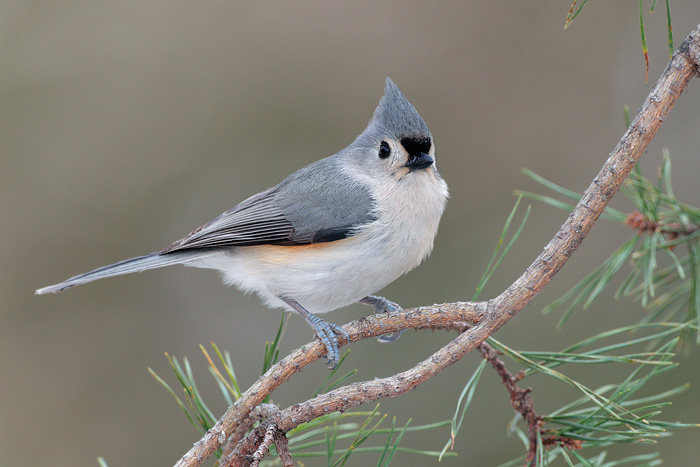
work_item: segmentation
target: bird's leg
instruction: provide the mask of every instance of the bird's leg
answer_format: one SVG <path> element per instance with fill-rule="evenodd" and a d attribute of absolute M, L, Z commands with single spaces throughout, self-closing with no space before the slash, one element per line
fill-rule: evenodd
<path fill-rule="evenodd" d="M 278 297 L 299 313 L 314 330 L 316 334 L 324 345 L 327 351 L 328 367 L 333 370 L 337 365 L 339 361 L 340 355 L 338 344 L 338 335 L 349 341 L 349 334 L 341 326 L 325 321 L 307 310 L 295 300 L 284 297 Z"/>
<path fill-rule="evenodd" d="M 383 297 L 378 296 L 368 295 L 358 302 L 374 307 L 374 313 L 385 313 L 403 310 L 401 306 Z M 390 333 L 379 336 L 377 339 L 380 343 L 393 343 L 400 337 L 404 330 L 399 331 Z"/>

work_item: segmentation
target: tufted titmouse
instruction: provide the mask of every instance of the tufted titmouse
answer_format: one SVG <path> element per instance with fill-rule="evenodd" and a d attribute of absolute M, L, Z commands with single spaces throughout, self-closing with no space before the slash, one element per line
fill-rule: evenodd
<path fill-rule="evenodd" d="M 310 324 L 326 348 L 329 365 L 334 368 L 339 359 L 338 335 L 348 338 L 342 327 L 323 320 L 316 315 L 358 302 L 373 306 L 376 312 L 400 310 L 398 305 L 383 298 L 371 295 L 415 267 L 430 253 L 448 195 L 447 186 L 436 170 L 434 144 L 427 125 L 393 82 L 387 77 L 385 91 L 366 129 L 347 147 L 334 155 L 311 164 L 290 175 L 278 185 L 249 198 L 161 251 L 129 259 L 73 277 L 61 283 L 36 290 L 37 294 L 55 293 L 77 285 L 108 277 L 178 264 L 219 270 L 227 284 L 232 284 L 246 292 L 256 292 L 266 305 L 297 312 Z"/>

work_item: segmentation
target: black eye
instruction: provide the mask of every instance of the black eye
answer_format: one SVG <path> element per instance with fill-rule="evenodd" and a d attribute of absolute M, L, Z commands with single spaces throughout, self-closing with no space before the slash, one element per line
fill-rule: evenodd
<path fill-rule="evenodd" d="M 384 141 L 382 141 L 379 149 L 378 156 L 383 159 L 385 159 L 390 156 L 391 152 L 391 151 L 390 147 L 388 143 Z"/>

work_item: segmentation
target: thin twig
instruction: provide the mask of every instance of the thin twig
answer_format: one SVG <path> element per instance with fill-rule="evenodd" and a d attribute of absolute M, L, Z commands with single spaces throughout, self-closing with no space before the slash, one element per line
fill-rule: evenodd
<path fill-rule="evenodd" d="M 523 417 L 527 425 L 529 445 L 526 458 L 529 466 L 533 462 L 536 457 L 537 451 L 537 440 L 541 427 L 543 423 L 541 417 L 536 414 L 534 407 L 534 401 L 530 394 L 531 388 L 521 388 L 517 386 L 515 377 L 506 369 L 504 362 L 498 358 L 499 353 L 485 342 L 478 346 L 478 349 L 496 371 L 504 384 L 510 396 L 511 407 Z"/>
<path fill-rule="evenodd" d="M 293 467 L 293 459 L 289 451 L 288 444 L 288 439 L 284 433 L 279 432 L 275 438 L 275 443 L 276 449 L 282 463 L 283 467 Z"/>
<path fill-rule="evenodd" d="M 501 353 L 494 349 L 488 343 L 484 342 L 477 347 L 478 349 L 496 371 L 504 384 L 510 396 L 511 405 L 524 419 L 528 428 L 528 438 L 529 444 L 525 462 L 530 466 L 535 465 L 538 443 L 538 437 L 544 434 L 542 418 L 536 412 L 534 406 L 534 400 L 531 394 L 531 388 L 519 388 L 516 383 L 522 379 L 524 372 L 519 372 L 514 375 L 508 371 L 503 361 L 498 358 Z M 561 436 L 542 437 L 542 444 L 548 448 L 556 445 L 565 446 L 569 449 L 581 449 L 581 441 Z"/>
<path fill-rule="evenodd" d="M 279 457 L 282 463 L 283 467 L 293 467 L 293 460 L 288 448 L 288 440 L 284 432 L 272 421 L 268 420 L 251 431 L 244 439 L 240 441 L 234 453 L 227 462 L 220 462 L 220 467 L 257 467 L 265 454 L 269 449 L 270 445 L 274 442 Z"/>
<path fill-rule="evenodd" d="M 354 341 L 402 329 L 447 327 L 447 324 L 429 321 L 436 316 L 453 316 L 453 322 L 479 322 L 430 357 L 410 369 L 390 377 L 352 384 L 281 411 L 278 427 L 283 432 L 321 415 L 335 411 L 343 411 L 353 406 L 387 397 L 395 397 L 417 386 L 460 359 L 496 331 L 525 306 L 546 286 L 579 246 L 648 145 L 668 113 L 690 81 L 700 70 L 700 24 L 683 42 L 637 114 L 631 125 L 562 227 L 528 269 L 505 291 L 497 297 L 487 302 L 450 304 L 404 311 L 397 316 L 373 317 L 351 323 L 345 327 Z M 297 350 L 273 367 L 252 386 L 190 450 L 175 466 L 181 467 L 201 465 L 248 416 L 255 406 L 293 374 L 323 354 L 323 346 L 317 341 Z M 413 318 L 404 320 L 404 314 Z"/>
<path fill-rule="evenodd" d="M 260 462 L 271 446 L 275 439 L 278 428 L 273 424 L 266 424 L 265 435 L 264 433 L 263 439 L 256 450 L 252 455 L 251 463 L 251 467 L 258 467 Z"/>

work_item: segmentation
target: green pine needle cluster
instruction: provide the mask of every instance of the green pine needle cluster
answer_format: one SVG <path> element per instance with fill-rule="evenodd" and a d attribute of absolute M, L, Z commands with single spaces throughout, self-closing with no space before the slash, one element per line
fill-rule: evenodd
<path fill-rule="evenodd" d="M 619 296 L 630 297 L 644 304 L 650 312 L 647 319 L 629 326 L 605 331 L 559 351 L 518 351 L 492 338 L 487 339 L 488 344 L 521 368 L 520 381 L 537 374 L 548 376 L 551 383 L 571 387 L 579 396 L 547 415 L 539 414 L 543 425 L 537 434 L 538 450 L 532 465 L 547 466 L 556 460 L 570 466 L 658 465 L 662 462 L 657 453 L 608 460 L 608 453 L 600 448 L 617 444 L 652 443 L 678 429 L 699 425 L 663 421 L 659 419 L 663 408 L 670 404 L 669 399 L 687 389 L 687 384 L 658 393 L 639 395 L 640 390 L 652 379 L 657 378 L 678 365 L 673 360 L 679 341 L 690 332 L 698 334 L 697 306 L 693 308 L 692 283 L 700 284 L 700 276 L 689 267 L 695 261 L 685 256 L 679 258 L 670 248 L 684 243 L 691 253 L 698 236 L 697 210 L 678 201 L 673 196 L 670 180 L 670 160 L 666 154 L 658 182 L 654 184 L 644 178 L 638 170 L 629 178 L 625 192 L 655 231 L 638 230 L 605 263 L 547 309 L 551 311 L 571 301 L 560 324 L 577 308 L 590 306 L 622 267 L 632 261 L 632 271 L 619 290 Z M 479 284 L 476 296 L 493 272 L 493 264 L 497 265 L 519 236 L 530 209 L 510 241 L 506 242 L 509 228 L 522 197 L 532 198 L 562 209 L 572 210 L 575 204 L 546 196 L 516 191 L 519 197 L 505 224 L 490 263 Z M 466 384 L 457 403 L 448 440 L 442 452 L 452 448 L 469 405 L 475 399 L 476 387 L 488 361 L 483 360 Z M 590 364 L 620 367 L 614 374 L 627 375 L 623 379 L 593 388 L 576 381 L 577 366 Z M 526 170 L 527 175 L 566 199 L 578 202 L 581 196 L 544 179 Z M 529 439 L 520 414 L 516 414 L 509 430 L 520 439 L 527 452 Z M 680 306 L 689 306 L 694 313 L 685 313 L 685 321 L 658 320 L 660 308 L 673 318 Z M 661 253 L 674 258 L 672 271 L 656 271 L 655 255 Z M 608 208 L 603 218 L 630 224 L 628 215 Z M 501 467 L 519 466 L 527 463 L 526 455 L 505 463 Z M 669 298 L 656 292 L 667 287 L 674 291 Z M 677 306 L 669 308 L 669 300 Z M 536 387 L 532 397 L 537 400 Z"/>
<path fill-rule="evenodd" d="M 560 320 L 560 327 L 564 324 L 574 310 L 580 307 L 588 308 L 612 282 L 614 278 L 624 273 L 625 277 L 617 288 L 615 294 L 616 299 L 626 297 L 640 303 L 647 313 L 643 321 L 648 323 L 673 321 L 697 324 L 700 320 L 700 210 L 678 200 L 673 193 L 671 181 L 671 161 L 668 151 L 664 150 L 663 161 L 658 173 L 658 179 L 655 183 L 644 177 L 638 167 L 631 173 L 622 190 L 635 208 L 629 215 L 608 207 L 602 217 L 627 225 L 631 232 L 630 237 L 601 265 L 560 298 L 545 308 L 543 312 L 548 313 L 567 305 Z M 530 171 L 524 170 L 525 174 L 567 199 L 578 201 L 581 196 L 543 179 Z M 559 208 L 572 209 L 572 204 L 551 197 L 524 192 L 515 192 L 519 195 L 538 200 Z M 695 332 L 696 341 L 700 344 L 700 333 Z"/>
<path fill-rule="evenodd" d="M 572 387 L 580 395 L 563 406 L 541 417 L 545 427 L 538 434 L 538 455 L 535 465 L 548 465 L 556 459 L 563 458 L 568 465 L 594 466 L 605 465 L 624 465 L 626 458 L 601 463 L 599 459 L 604 452 L 589 458 L 591 450 L 618 444 L 641 443 L 653 443 L 662 437 L 670 435 L 671 430 L 698 426 L 694 424 L 671 422 L 659 420 L 663 408 L 670 404 L 669 399 L 688 389 L 686 384 L 659 393 L 641 396 L 639 392 L 651 379 L 657 378 L 678 365 L 672 361 L 681 331 L 686 326 L 675 323 L 636 325 L 604 332 L 585 340 L 559 352 L 529 351 L 516 351 L 493 339 L 488 342 L 511 360 L 523 366 L 525 378 L 537 374 L 547 375 L 555 383 Z M 616 365 L 620 374 L 628 373 L 623 379 L 594 388 L 588 387 L 569 376 L 577 373 L 576 364 Z M 527 450 L 529 439 L 522 427 L 521 418 L 517 415 L 511 424 L 513 433 L 521 440 Z M 508 466 L 523 465 L 524 456 L 503 465 Z M 650 349 L 644 350 L 649 342 L 664 342 Z"/>
<path fill-rule="evenodd" d="M 313 457 L 325 457 L 329 467 L 344 466 L 352 454 L 371 453 L 377 456 L 377 467 L 388 466 L 397 452 L 436 457 L 440 452 L 407 448 L 400 445 L 405 433 L 438 429 L 449 425 L 449 421 L 409 427 L 410 419 L 401 427 L 397 427 L 396 417 L 392 417 L 391 426 L 384 428 L 379 427 L 385 423 L 388 415 L 379 413 L 378 404 L 372 412 L 361 411 L 329 414 L 303 424 L 287 433 L 289 451 L 294 458 Z M 172 396 L 190 423 L 202 435 L 216 423 L 217 419 L 207 405 L 196 384 L 191 365 L 186 357 L 182 358 L 182 363 L 175 357 L 165 354 L 182 391 L 181 395 L 149 367 L 149 372 Z M 229 352 L 222 352 L 212 341 L 211 346 L 216 356 L 216 361 L 204 346 L 199 346 L 208 364 L 208 371 L 218 385 L 221 395 L 229 407 L 242 396 Z M 284 314 L 274 340 L 266 343 L 263 358 L 263 375 L 279 358 L 279 349 L 289 314 Z M 347 351 L 341 358 L 337 366 L 311 397 L 327 392 L 341 385 L 353 376 L 358 370 L 353 370 L 338 377 L 339 370 L 348 354 Z M 278 465 L 274 448 L 268 457 L 261 465 Z M 219 458 L 222 453 L 219 449 L 216 454 Z M 447 453 L 452 456 L 457 454 Z"/>
<path fill-rule="evenodd" d="M 638 391 L 649 382 L 677 366 L 673 359 L 678 348 L 693 335 L 700 343 L 700 301 L 698 290 L 700 284 L 700 210 L 678 200 L 674 195 L 671 183 L 671 162 L 666 149 L 656 182 L 646 179 L 637 166 L 626 182 L 622 191 L 634 207 L 629 215 L 608 207 L 601 218 L 622 223 L 631 230 L 631 235 L 603 264 L 542 311 L 548 313 L 566 306 L 559 323 L 561 327 L 575 310 L 590 307 L 617 277 L 616 299 L 627 298 L 639 303 L 647 313 L 639 322 L 622 328 L 606 331 L 560 351 L 517 351 L 491 338 L 487 342 L 523 368 L 523 377 L 539 374 L 547 375 L 558 383 L 575 388 L 581 396 L 562 407 L 541 418 L 545 426 L 538 436 L 539 447 L 534 465 L 548 465 L 556 459 L 562 459 L 570 466 L 656 465 L 662 462 L 657 454 L 607 460 L 607 451 L 602 451 L 591 457 L 584 454 L 588 449 L 628 443 L 654 443 L 675 429 L 699 426 L 695 424 L 665 422 L 658 419 L 670 399 L 688 388 L 684 385 L 655 394 L 639 396 Z M 586 387 L 568 375 L 576 374 L 576 364 L 616 365 L 620 367 L 619 374 L 628 374 L 624 379 L 595 388 Z M 561 209 L 572 210 L 580 195 L 548 181 L 525 169 L 525 174 L 557 194 L 559 198 L 518 191 L 516 195 L 537 200 Z M 518 423 L 513 423 L 513 431 L 528 447 L 528 437 Z M 523 465 L 524 456 L 501 466 Z"/>

